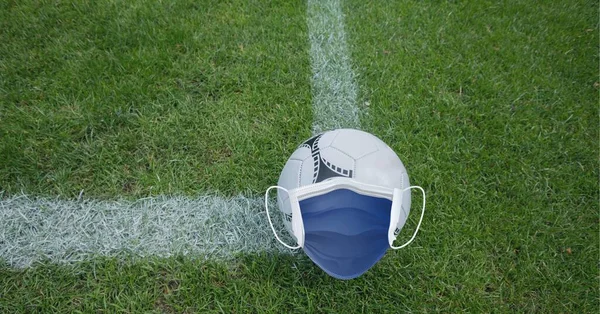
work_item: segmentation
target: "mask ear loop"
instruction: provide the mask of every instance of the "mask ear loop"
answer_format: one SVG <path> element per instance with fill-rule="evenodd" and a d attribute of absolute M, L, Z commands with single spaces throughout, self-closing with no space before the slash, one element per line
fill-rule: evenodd
<path fill-rule="evenodd" d="M 300 245 L 299 245 L 295 247 L 289 245 L 283 242 L 279 237 L 273 225 L 269 212 L 268 202 L 268 198 L 270 190 L 274 189 L 282 190 L 286 192 L 289 196 L 289 191 L 286 189 L 282 187 L 278 186 L 271 186 L 266 190 L 265 195 L 265 208 L 269 223 L 274 235 L 279 242 L 286 247 L 290 249 L 297 249 L 301 247 Z"/>
<path fill-rule="evenodd" d="M 393 243 L 390 243 L 390 247 L 393 249 L 400 249 L 410 244 L 415 238 L 418 232 L 424 216 L 426 201 L 426 197 L 425 192 L 423 188 L 419 186 L 411 186 L 404 189 L 403 188 L 403 192 L 407 190 L 410 190 L 414 188 L 421 190 L 423 197 L 423 204 L 421 216 L 420 218 L 416 229 L 410 240 L 407 241 L 407 242 L 400 246 L 396 247 L 391 244 Z M 402 197 L 404 193 L 402 193 L 401 196 L 400 200 L 400 204 L 402 204 Z"/>

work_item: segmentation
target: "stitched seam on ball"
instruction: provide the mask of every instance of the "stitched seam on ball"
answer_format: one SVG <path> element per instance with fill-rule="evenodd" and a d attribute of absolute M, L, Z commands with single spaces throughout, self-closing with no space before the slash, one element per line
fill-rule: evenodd
<path fill-rule="evenodd" d="M 338 136 L 340 132 L 339 130 L 334 131 L 336 132 L 333 139 L 331 141 L 328 147 L 334 147 L 332 146 Z"/>
<path fill-rule="evenodd" d="M 359 157 L 355 158 L 355 160 L 357 160 L 368 156 L 375 153 L 380 152 L 380 148 L 378 146 L 376 150 L 365 154 Z"/>
<path fill-rule="evenodd" d="M 354 161 L 356 161 L 356 159 L 345 152 L 344 152 L 337 148 L 333 146 L 330 146 L 330 148 L 334 149 L 340 152 L 350 158 Z"/>

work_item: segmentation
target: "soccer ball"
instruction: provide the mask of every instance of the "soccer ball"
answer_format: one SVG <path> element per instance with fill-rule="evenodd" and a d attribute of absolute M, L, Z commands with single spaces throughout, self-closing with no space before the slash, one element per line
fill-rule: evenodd
<path fill-rule="evenodd" d="M 377 137 L 367 132 L 351 129 L 337 129 L 319 134 L 308 139 L 297 148 L 288 160 L 283 169 L 279 178 L 278 185 L 289 190 L 299 187 L 321 182 L 333 177 L 344 177 L 351 178 L 363 183 L 374 185 L 403 189 L 410 186 L 408 174 L 402 162 L 393 150 Z M 278 190 L 277 198 L 279 208 L 283 215 L 283 222 L 290 235 L 295 238 L 292 231 L 291 220 L 292 215 L 290 202 L 287 193 Z M 403 196 L 402 208 L 408 217 L 410 208 L 411 198 L 410 190 L 406 190 Z M 400 228 L 396 228 L 395 235 L 399 232 Z"/>

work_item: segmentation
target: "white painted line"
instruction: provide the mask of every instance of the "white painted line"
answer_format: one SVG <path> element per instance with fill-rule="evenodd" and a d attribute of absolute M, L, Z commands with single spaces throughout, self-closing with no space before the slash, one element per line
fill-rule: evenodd
<path fill-rule="evenodd" d="M 251 199 L 240 196 L 228 199 L 214 196 L 206 196 L 194 199 L 183 197 L 161 197 L 141 199 L 136 201 L 100 201 L 96 200 L 70 201 L 55 199 L 16 196 L 0 200 L 0 257 L 10 265 L 17 267 L 26 267 L 41 259 L 49 259 L 55 262 L 74 262 L 88 259 L 95 255 L 116 256 L 124 254 L 135 256 L 158 256 L 165 257 L 177 254 L 183 254 L 207 258 L 227 258 L 241 252 L 247 253 L 268 251 L 289 252 L 275 241 L 266 220 L 261 198 Z"/>
<path fill-rule="evenodd" d="M 164 257 L 180 254 L 192 255 L 204 258 L 227 258 L 242 252 L 247 253 L 267 251 L 289 253 L 288 249 L 278 244 L 271 233 L 262 204 L 262 198 L 202 196 L 198 198 L 174 197 L 161 197 L 141 199 L 136 201 L 65 200 L 21 195 L 2 198 L 0 192 L 0 259 L 15 267 L 27 267 L 42 259 L 48 259 L 54 262 L 69 263 L 90 259 L 95 256 L 157 256 Z M 340 127 L 359 128 L 360 124 L 356 102 L 357 91 L 347 49 L 341 8 L 338 0 L 308 0 L 308 14 L 307 21 L 311 46 L 313 107 L 314 111 L 313 133 Z M 282 221 L 278 215 L 275 221 Z"/>
<path fill-rule="evenodd" d="M 313 76 L 312 77 L 312 88 L 314 117 L 313 126 L 313 134 L 336 128 L 353 128 L 360 129 L 359 111 L 356 101 L 358 89 L 355 82 L 355 76 L 352 69 L 346 41 L 346 34 L 344 30 L 344 17 L 339 0 L 308 0 L 307 14 L 310 45 L 310 53 Z"/>

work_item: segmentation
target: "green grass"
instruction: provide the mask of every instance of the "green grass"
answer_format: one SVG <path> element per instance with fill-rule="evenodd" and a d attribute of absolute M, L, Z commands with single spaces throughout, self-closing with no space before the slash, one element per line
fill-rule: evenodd
<path fill-rule="evenodd" d="M 428 205 L 420 236 L 407 249 L 389 253 L 366 274 L 352 281 L 338 281 L 326 275 L 303 255 L 244 255 L 223 263 L 183 257 L 141 260 L 99 259 L 71 266 L 44 263 L 23 271 L 0 265 L 0 312 L 65 311 L 148 312 L 405 312 L 596 312 L 599 306 L 599 256 L 598 3 L 593 1 L 546 2 L 504 1 L 366 3 L 356 0 L 344 2 L 349 45 L 358 78 L 364 128 L 388 142 L 402 158 L 414 183 L 427 189 Z M 72 197 L 82 189 L 96 197 L 136 197 L 158 193 L 191 194 L 213 191 L 229 194 L 247 191 L 256 194 L 274 182 L 290 151 L 311 132 L 310 76 L 304 2 L 268 5 L 251 2 L 144 5 L 104 1 L 97 4 L 0 4 L 0 190 Z"/>
<path fill-rule="evenodd" d="M 364 119 L 369 129 L 390 144 L 405 162 L 415 183 L 423 185 L 428 192 L 429 207 L 417 245 L 423 249 L 412 248 L 426 271 L 423 294 L 436 290 L 440 295 L 427 297 L 427 303 L 462 307 L 485 309 L 490 306 L 502 311 L 583 312 L 598 308 L 599 215 L 598 196 L 598 36 L 597 3 L 584 1 L 565 3 L 514 1 L 503 3 L 488 1 L 465 3 L 446 2 L 425 4 L 418 1 L 375 5 L 361 1 L 351 1 L 346 7 L 353 48 L 353 59 L 360 72 L 361 103 L 370 103 L 370 116 Z M 444 289 L 431 284 L 429 280 L 442 281 Z"/>
<path fill-rule="evenodd" d="M 304 52 L 307 42 L 305 17 L 298 1 L 267 5 L 261 3 L 240 1 L 207 3 L 185 1 L 162 3 L 139 1 L 82 1 L 75 4 L 57 1 L 41 4 L 20 2 L 4 3 L 0 12 L 0 134 L 0 190 L 74 197 L 83 189 L 90 197 L 112 197 L 119 195 L 134 197 L 162 194 L 195 194 L 212 190 L 229 195 L 248 191 L 256 193 L 277 179 L 278 171 L 299 142 L 310 135 L 311 106 L 309 58 Z"/>

